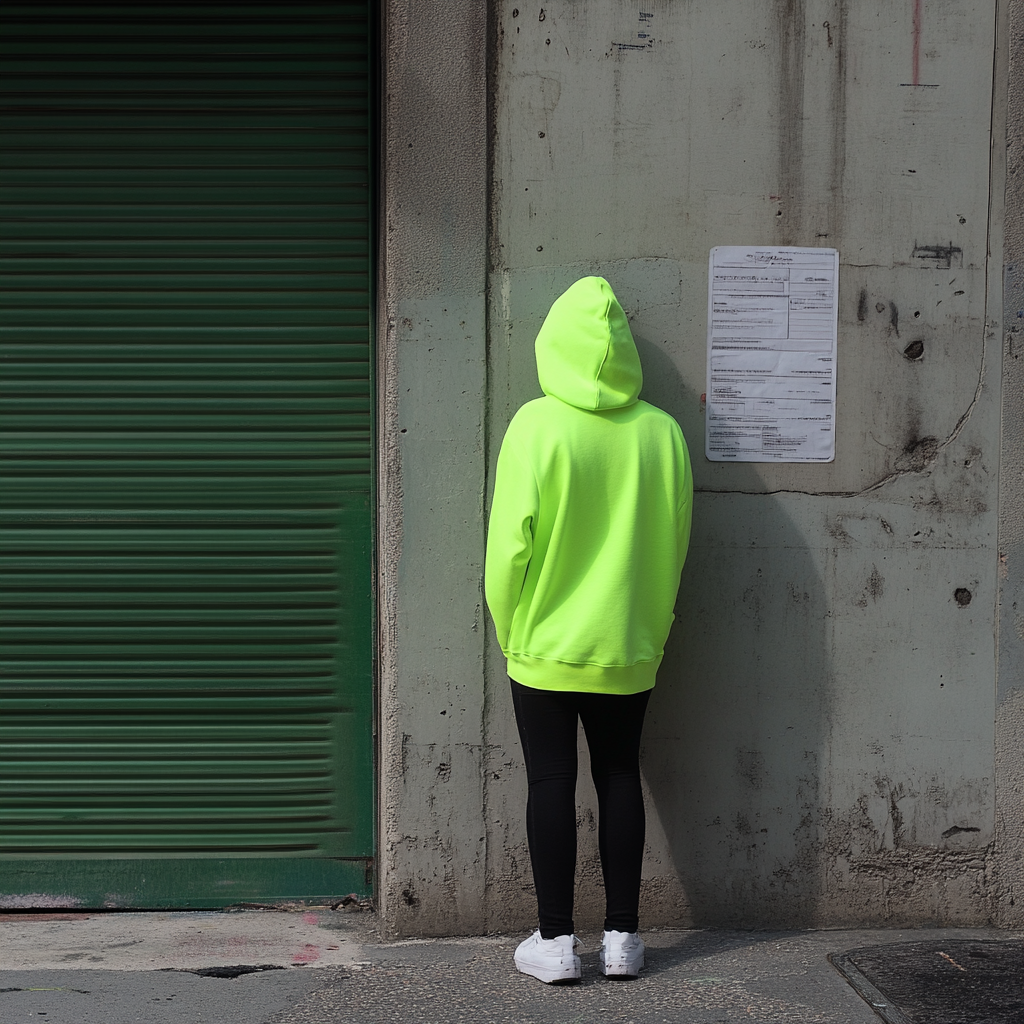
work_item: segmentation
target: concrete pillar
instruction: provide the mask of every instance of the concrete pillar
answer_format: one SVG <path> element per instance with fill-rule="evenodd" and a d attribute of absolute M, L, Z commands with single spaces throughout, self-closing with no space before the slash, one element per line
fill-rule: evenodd
<path fill-rule="evenodd" d="M 469 0 L 384 0 L 383 18 L 381 283 L 378 338 L 379 530 L 379 904 L 387 933 L 440 934 L 480 930 L 485 887 L 485 834 L 482 772 L 484 695 L 482 683 L 485 622 L 482 595 L 487 234 L 487 5 Z"/>
<path fill-rule="evenodd" d="M 1007 105 L 1005 121 L 1005 150 L 1002 137 L 994 154 L 999 162 L 1005 157 L 1005 215 L 1003 237 L 1003 309 L 1002 438 L 1000 472 L 998 666 L 996 718 L 996 863 L 993 878 L 997 922 L 1005 927 L 1024 928 L 1024 10 L 1019 3 L 1004 3 L 1001 59 L 1007 62 Z"/>

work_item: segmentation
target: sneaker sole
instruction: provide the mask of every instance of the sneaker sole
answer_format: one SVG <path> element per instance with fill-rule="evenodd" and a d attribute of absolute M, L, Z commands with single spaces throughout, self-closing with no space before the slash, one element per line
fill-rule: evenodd
<path fill-rule="evenodd" d="M 570 968 L 564 968 L 557 971 L 547 968 L 525 964 L 516 961 L 516 967 L 519 972 L 535 978 L 547 984 L 562 982 L 572 982 L 581 980 L 581 966 L 578 959 L 574 970 Z"/>
<path fill-rule="evenodd" d="M 600 966 L 601 973 L 607 977 L 636 978 L 645 965 L 645 960 L 641 958 L 639 964 L 623 963 L 606 965 L 602 962 Z"/>

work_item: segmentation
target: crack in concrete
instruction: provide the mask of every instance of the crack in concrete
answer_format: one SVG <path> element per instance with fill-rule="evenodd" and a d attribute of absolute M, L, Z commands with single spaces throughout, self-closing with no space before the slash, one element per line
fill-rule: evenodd
<path fill-rule="evenodd" d="M 904 465 L 864 488 L 856 491 L 815 491 L 783 488 L 767 491 L 739 490 L 720 488 L 695 488 L 695 493 L 706 494 L 739 494 L 751 496 L 766 496 L 782 494 L 792 494 L 827 497 L 857 497 L 869 494 L 906 475 L 929 472 L 943 451 L 955 442 L 970 418 L 980 398 L 985 382 L 987 354 L 985 345 L 983 341 L 978 381 L 972 399 L 948 435 L 941 443 L 931 437 L 919 439 L 912 447 L 903 453 Z"/>
<path fill-rule="evenodd" d="M 953 429 L 943 442 L 928 446 L 927 450 L 922 452 L 923 456 L 922 464 L 896 470 L 875 483 L 851 496 L 870 493 L 907 474 L 928 472 L 942 452 L 956 441 L 972 414 L 979 400 L 985 383 L 986 367 L 986 345 L 983 340 L 978 381 L 971 401 L 956 423 Z M 927 438 L 917 443 L 922 446 Z"/>

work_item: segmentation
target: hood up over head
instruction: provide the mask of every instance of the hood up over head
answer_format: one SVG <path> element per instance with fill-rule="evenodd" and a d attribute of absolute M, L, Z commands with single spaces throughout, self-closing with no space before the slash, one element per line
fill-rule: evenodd
<path fill-rule="evenodd" d="M 635 343 L 623 310 L 607 281 L 599 277 L 586 277 L 576 282 L 554 302 L 537 336 L 535 347 L 539 381 L 543 392 L 581 409 L 592 411 L 622 408 L 636 403 L 642 384 L 642 370 Z"/>

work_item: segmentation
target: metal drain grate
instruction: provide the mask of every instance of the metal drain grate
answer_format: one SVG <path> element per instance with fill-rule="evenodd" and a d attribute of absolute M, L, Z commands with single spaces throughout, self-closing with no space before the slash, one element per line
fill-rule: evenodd
<path fill-rule="evenodd" d="M 1017 940 L 963 940 L 912 942 L 860 948 L 828 956 L 832 963 L 887 1024 L 1024 1024 L 1024 942 Z"/>

